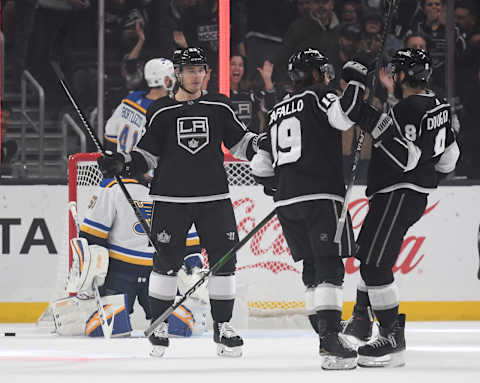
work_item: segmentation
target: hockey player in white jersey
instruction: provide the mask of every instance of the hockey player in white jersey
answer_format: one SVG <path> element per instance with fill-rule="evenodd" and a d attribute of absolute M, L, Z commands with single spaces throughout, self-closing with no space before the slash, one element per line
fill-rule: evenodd
<path fill-rule="evenodd" d="M 113 151 L 118 151 L 129 153 L 137 144 L 144 132 L 146 117 L 146 111 L 152 102 L 168 95 L 176 83 L 173 64 L 170 60 L 163 58 L 155 58 L 146 63 L 144 69 L 144 75 L 146 82 L 149 87 L 149 91 L 138 91 L 130 93 L 123 99 L 107 122 L 105 128 L 106 149 Z"/>

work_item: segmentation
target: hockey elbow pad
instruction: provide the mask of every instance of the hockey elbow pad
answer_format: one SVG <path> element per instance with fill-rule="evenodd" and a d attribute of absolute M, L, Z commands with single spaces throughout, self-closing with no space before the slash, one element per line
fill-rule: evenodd
<path fill-rule="evenodd" d="M 365 102 L 363 109 L 362 117 L 359 122 L 361 129 L 371 134 L 372 138 L 376 140 L 386 137 L 385 134 L 391 134 L 392 130 L 389 129 L 393 126 L 393 121 L 391 117 L 386 114 L 379 111 L 369 104 Z"/>

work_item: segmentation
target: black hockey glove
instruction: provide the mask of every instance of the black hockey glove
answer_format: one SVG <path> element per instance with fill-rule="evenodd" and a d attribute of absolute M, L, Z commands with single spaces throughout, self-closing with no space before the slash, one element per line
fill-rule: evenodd
<path fill-rule="evenodd" d="M 264 194 L 268 195 L 273 197 L 275 194 L 277 190 L 277 178 L 276 176 L 266 177 L 261 177 L 253 175 L 254 178 L 256 182 L 264 187 Z"/>
<path fill-rule="evenodd" d="M 341 77 L 348 83 L 350 81 L 357 81 L 365 85 L 367 80 L 367 76 L 368 70 L 366 66 L 358 62 L 354 61 L 349 61 L 343 65 Z"/>
<path fill-rule="evenodd" d="M 253 142 L 252 145 L 256 153 L 260 150 L 266 150 L 264 151 L 271 152 L 271 148 L 269 136 L 267 133 L 261 133 L 253 138 Z"/>
<path fill-rule="evenodd" d="M 116 175 L 120 175 L 125 169 L 125 158 L 122 154 L 117 152 L 113 153 L 110 151 L 106 151 L 105 154 L 98 158 L 97 161 L 100 170 L 105 178 L 111 178 Z"/>
<path fill-rule="evenodd" d="M 375 141 L 376 140 L 384 139 L 388 136 L 394 133 L 393 130 L 393 121 L 391 117 L 386 114 L 379 111 L 371 105 L 365 102 L 362 112 L 362 118 L 359 122 L 360 128 L 364 131 L 369 133 Z"/>

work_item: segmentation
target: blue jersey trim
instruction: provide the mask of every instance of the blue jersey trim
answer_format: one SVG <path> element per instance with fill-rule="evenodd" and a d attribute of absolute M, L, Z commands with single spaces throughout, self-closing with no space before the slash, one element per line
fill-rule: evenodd
<path fill-rule="evenodd" d="M 109 244 L 108 247 L 109 249 L 118 251 L 123 253 L 127 255 L 131 255 L 136 256 L 147 258 L 152 258 L 153 256 L 153 251 L 150 253 L 142 252 L 129 249 L 119 246 L 111 244 Z"/>
<path fill-rule="evenodd" d="M 86 224 L 95 227 L 108 232 L 111 228 L 94 221 L 90 220 L 86 218 L 84 220 L 85 225 Z"/>

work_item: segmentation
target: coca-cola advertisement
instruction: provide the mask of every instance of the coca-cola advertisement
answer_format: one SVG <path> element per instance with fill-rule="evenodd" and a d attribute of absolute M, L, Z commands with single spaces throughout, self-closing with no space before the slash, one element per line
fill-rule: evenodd
<path fill-rule="evenodd" d="M 407 232 L 396 263 L 393 269 L 396 280 L 400 287 L 401 301 L 480 301 L 479 283 L 477 276 L 479 258 L 478 253 L 477 236 L 480 219 L 479 203 L 480 191 L 478 187 L 444 187 L 430 194 L 427 207 L 421 219 Z M 261 229 L 238 254 L 237 277 L 237 286 L 248 291 L 249 309 L 267 316 L 269 311 L 292 312 L 302 312 L 305 289 L 301 281 L 302 262 L 294 263 L 277 218 L 275 217 Z M 244 236 L 272 210 L 273 203 L 272 199 L 264 195 L 260 187 L 251 186 L 232 188 L 232 196 L 240 238 Z M 365 196 L 364 187 L 358 186 L 353 189 L 352 197 L 348 204 L 354 230 L 357 237 L 368 211 L 368 200 Z M 345 259 L 344 301 L 354 301 L 356 285 L 359 277 L 359 262 L 354 258 Z"/>

